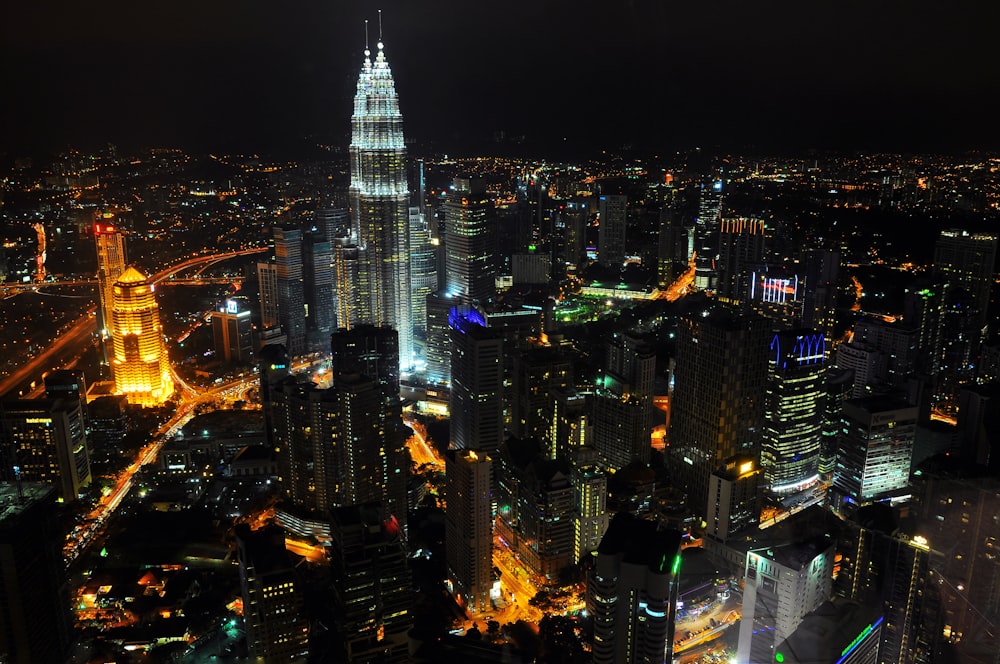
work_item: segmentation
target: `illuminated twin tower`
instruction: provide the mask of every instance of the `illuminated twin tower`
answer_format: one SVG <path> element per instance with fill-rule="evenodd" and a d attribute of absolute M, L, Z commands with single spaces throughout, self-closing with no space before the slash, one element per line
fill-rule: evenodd
<path fill-rule="evenodd" d="M 112 216 L 105 214 L 94 228 L 98 259 L 98 272 L 101 307 L 101 330 L 108 353 L 116 394 L 127 396 L 129 403 L 145 406 L 159 405 L 171 396 L 174 389 L 155 296 L 155 287 L 146 277 L 133 267 L 126 267 L 122 234 L 112 221 Z"/>
<path fill-rule="evenodd" d="M 350 191 L 352 222 L 352 239 L 358 247 L 358 271 L 356 288 L 347 296 L 353 299 L 354 311 L 351 323 L 367 323 L 395 328 L 398 332 L 400 364 L 408 367 L 413 358 L 413 323 L 412 319 L 409 232 L 409 195 L 406 173 L 406 157 L 399 104 L 392 74 L 384 54 L 384 46 L 380 38 L 374 60 L 367 47 L 359 78 L 352 117 L 352 138 L 350 146 Z"/>

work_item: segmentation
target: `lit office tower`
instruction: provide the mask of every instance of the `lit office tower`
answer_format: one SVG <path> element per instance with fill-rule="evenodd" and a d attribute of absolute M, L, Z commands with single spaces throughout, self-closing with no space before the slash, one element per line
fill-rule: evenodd
<path fill-rule="evenodd" d="M 934 267 L 946 276 L 950 289 L 961 287 L 970 293 L 973 306 L 976 310 L 977 322 L 980 328 L 986 323 L 991 290 L 994 279 L 994 269 L 997 250 L 998 238 L 995 234 L 975 233 L 954 229 L 942 230 L 935 246 Z"/>
<path fill-rule="evenodd" d="M 831 597 L 835 543 L 829 535 L 821 535 L 769 547 L 748 551 L 746 559 L 743 611 L 739 635 L 737 661 L 750 664 L 771 664 L 776 661 L 775 646 L 791 636 L 806 615 L 816 609 Z"/>
<path fill-rule="evenodd" d="M 357 87 L 352 118 L 352 138 L 350 146 L 350 189 L 352 214 L 352 235 L 359 248 L 358 287 L 355 292 L 357 304 L 357 322 L 392 327 L 399 332 L 400 367 L 409 368 L 412 362 L 411 290 L 408 215 L 409 197 L 406 173 L 406 158 L 402 127 L 402 117 L 391 71 L 380 40 L 377 44 L 377 53 L 373 62 L 367 47 Z"/>
<path fill-rule="evenodd" d="M 755 315 L 740 316 L 730 307 L 717 306 L 702 312 L 693 312 L 680 317 L 675 383 L 671 406 L 669 462 L 673 476 L 688 494 L 688 503 L 695 509 L 703 509 L 707 503 L 709 475 L 722 465 L 723 461 L 738 454 L 758 455 L 760 438 L 759 427 L 762 419 L 768 362 L 767 357 L 770 325 L 766 318 Z"/>
<path fill-rule="evenodd" d="M 409 661 L 407 633 L 412 626 L 412 583 L 399 528 L 394 522 L 382 519 L 386 508 L 376 502 L 339 508 L 331 510 L 331 537 L 333 544 L 330 550 L 334 612 L 333 625 L 340 651 L 331 653 L 328 661 L 363 664 L 401 664 Z"/>
<path fill-rule="evenodd" d="M 302 248 L 303 272 L 303 293 L 306 316 L 306 329 L 308 348 L 312 352 L 325 350 L 330 333 L 335 329 L 335 304 L 333 246 L 321 228 L 314 227 L 304 234 Z"/>
<path fill-rule="evenodd" d="M 785 330 L 774 335 L 771 342 L 761 447 L 761 463 L 767 485 L 774 493 L 785 493 L 800 490 L 817 481 L 824 415 L 825 339 L 823 335 L 812 330 Z"/>
<path fill-rule="evenodd" d="M 304 594 L 294 566 L 286 549 L 284 531 L 278 526 L 269 526 L 253 532 L 247 524 L 238 524 L 236 528 L 236 539 L 247 646 L 251 657 L 263 662 L 304 662 L 308 654 L 308 623 L 303 616 Z"/>
<path fill-rule="evenodd" d="M 594 636 L 592 659 L 594 664 L 642 664 L 671 661 L 678 587 L 677 580 L 681 558 L 680 553 L 681 533 L 671 530 L 662 530 L 656 522 L 643 520 L 627 512 L 619 512 L 612 520 L 598 548 L 595 564 L 587 580 L 586 601 L 588 612 L 593 616 Z"/>
<path fill-rule="evenodd" d="M 759 465 L 753 457 L 743 455 L 728 459 L 710 476 L 708 501 L 706 509 L 706 538 L 714 542 L 724 543 L 735 535 L 749 531 L 758 525 L 760 514 L 760 501 L 761 471 Z"/>
<path fill-rule="evenodd" d="M 286 337 L 286 346 L 290 355 L 294 357 L 306 352 L 306 316 L 303 273 L 302 234 L 300 228 L 276 226 L 272 228 L 274 245 L 278 312 L 281 327 Z"/>
<path fill-rule="evenodd" d="M 445 544 L 448 579 L 452 586 L 453 597 L 472 615 L 489 611 L 492 582 L 492 508 L 491 479 L 493 463 L 489 456 L 470 450 L 450 450 L 446 456 L 446 485 Z"/>
<path fill-rule="evenodd" d="M 751 275 L 760 268 L 764 260 L 765 225 L 763 220 L 741 218 L 724 218 L 719 225 L 719 251 L 716 263 L 718 275 L 717 293 L 720 298 L 730 301 L 742 302 L 750 296 L 751 284 Z"/>
<path fill-rule="evenodd" d="M 111 364 L 116 393 L 125 395 L 131 404 L 153 406 L 161 404 L 172 395 L 174 388 L 155 295 L 155 286 L 134 268 L 130 267 L 122 275 L 113 287 L 112 335 L 114 351 Z"/>
<path fill-rule="evenodd" d="M 430 385 L 445 385 L 451 383 L 451 347 L 449 319 L 450 313 L 459 303 L 457 298 L 447 293 L 436 291 L 426 297 L 427 333 L 426 360 L 426 379 Z"/>
<path fill-rule="evenodd" d="M 90 483 L 91 475 L 82 403 L 78 398 L 0 401 L 0 442 L 4 462 L 3 477 L 13 480 L 16 466 L 23 481 L 45 483 L 56 487 L 62 500 L 69 503 L 76 500 L 82 488 Z"/>
<path fill-rule="evenodd" d="M 630 332 L 615 333 L 608 347 L 605 371 L 599 378 L 594 400 L 594 416 L 593 443 L 611 470 L 618 470 L 636 459 L 644 464 L 649 462 L 652 401 L 656 359 L 654 350 L 644 339 Z"/>
<path fill-rule="evenodd" d="M 452 385 L 450 394 L 451 436 L 454 448 L 494 454 L 504 438 L 503 400 L 503 336 L 499 330 L 487 328 L 483 316 L 476 311 L 466 311 L 456 308 L 450 314 L 451 339 L 452 343 L 451 371 Z"/>
<path fill-rule="evenodd" d="M 610 267 L 621 267 L 624 262 L 626 251 L 626 231 L 628 215 L 627 196 L 621 195 L 601 195 L 598 201 L 598 219 L 599 227 L 598 246 L 600 263 Z"/>
<path fill-rule="evenodd" d="M 454 180 L 454 187 L 443 206 L 445 223 L 445 284 L 448 293 L 461 297 L 463 302 L 484 304 L 493 299 L 496 293 L 496 231 L 497 223 L 494 205 L 486 191 L 485 182 L 480 177 L 459 177 Z"/>
<path fill-rule="evenodd" d="M 56 491 L 51 487 L 39 484 L 19 483 L 0 483 L 0 560 L 0 582 L 3 588 L 3 601 L 0 607 L 0 660 L 12 664 L 63 664 L 69 660 L 72 641 L 72 624 L 69 610 L 70 598 L 61 550 L 64 535 L 58 523 L 55 505 Z"/>
<path fill-rule="evenodd" d="M 247 307 L 243 298 L 230 298 L 221 303 L 211 317 L 214 345 L 217 358 L 225 362 L 246 363 L 252 361 L 253 351 L 251 311 Z"/>
<path fill-rule="evenodd" d="M 889 396 L 877 396 L 844 401 L 842 411 L 842 424 L 832 490 L 837 497 L 837 506 L 861 506 L 902 493 L 907 488 L 918 412 L 918 408 L 910 405 L 904 400 Z"/>
<path fill-rule="evenodd" d="M 99 296 L 101 304 L 100 311 L 101 315 L 100 328 L 105 331 L 105 335 L 109 334 L 112 326 L 113 288 L 118 279 L 125 271 L 127 265 L 122 233 L 115 223 L 114 216 L 110 213 L 103 213 L 94 225 L 94 234 L 97 252 Z"/>

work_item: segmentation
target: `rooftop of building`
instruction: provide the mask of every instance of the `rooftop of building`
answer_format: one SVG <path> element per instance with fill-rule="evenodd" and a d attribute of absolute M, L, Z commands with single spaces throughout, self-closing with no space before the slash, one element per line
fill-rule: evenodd
<path fill-rule="evenodd" d="M 913 408 L 916 413 L 917 407 L 912 405 L 904 398 L 896 394 L 882 394 L 873 396 L 849 399 L 845 401 L 845 404 L 854 408 L 859 409 L 871 414 Z"/>
<path fill-rule="evenodd" d="M 243 545 L 247 553 L 247 557 L 258 575 L 276 573 L 293 570 L 293 566 L 285 545 L 285 533 L 283 529 L 277 526 L 269 526 L 256 530 L 251 530 L 248 524 L 239 524 L 236 528 L 236 536 Z"/>
<path fill-rule="evenodd" d="M 44 500 L 50 499 L 55 493 L 55 488 L 45 484 L 21 482 L 19 487 L 17 483 L 3 482 L 0 486 L 0 525 L 13 520 L 23 514 L 32 506 Z"/>
<path fill-rule="evenodd" d="M 820 535 L 812 535 L 808 537 L 757 549 L 750 549 L 754 553 L 770 560 L 788 569 L 801 570 L 809 566 L 814 559 L 832 546 L 835 540 L 829 535 L 824 534 Z"/>
<path fill-rule="evenodd" d="M 847 599 L 835 597 L 805 616 L 789 638 L 777 645 L 775 652 L 776 661 L 817 664 L 831 664 L 842 661 L 849 651 L 856 648 L 866 636 L 879 627 L 882 617 L 878 610 Z"/>
<path fill-rule="evenodd" d="M 657 522 L 643 520 L 627 512 L 619 512 L 612 520 L 598 548 L 599 555 L 621 555 L 623 562 L 646 566 L 653 572 L 662 574 L 670 572 L 675 568 L 676 558 L 680 555 L 681 535 L 680 531 L 661 529 Z"/>
<path fill-rule="evenodd" d="M 216 436 L 222 434 L 247 433 L 257 433 L 263 430 L 263 414 L 257 411 L 239 410 L 219 410 L 201 414 L 196 416 L 183 427 L 182 432 L 183 437 Z"/>

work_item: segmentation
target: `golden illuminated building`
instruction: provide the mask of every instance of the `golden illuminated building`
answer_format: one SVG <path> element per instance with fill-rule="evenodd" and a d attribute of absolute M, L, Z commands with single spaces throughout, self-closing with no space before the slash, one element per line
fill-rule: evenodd
<path fill-rule="evenodd" d="M 113 354 L 111 365 L 116 394 L 125 395 L 132 404 L 151 406 L 163 403 L 173 392 L 173 385 L 155 297 L 155 287 L 135 268 L 129 267 L 114 285 L 111 333 L 113 340 Z"/>

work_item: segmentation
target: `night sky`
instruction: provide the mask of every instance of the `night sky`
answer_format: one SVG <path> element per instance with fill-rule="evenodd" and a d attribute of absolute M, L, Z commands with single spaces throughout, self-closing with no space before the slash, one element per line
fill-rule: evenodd
<path fill-rule="evenodd" d="M 371 18 L 372 46 L 377 38 L 377 7 L 383 8 L 385 49 L 396 78 L 408 138 L 430 148 L 457 153 L 482 151 L 497 130 L 526 135 L 525 154 L 572 148 L 584 154 L 625 144 L 654 149 L 699 146 L 798 152 L 806 148 L 918 150 L 994 149 L 1000 146 L 1000 54 L 995 32 L 1000 22 L 1000 3 L 983 0 L 815 0 L 744 2 L 679 2 L 672 0 L 609 0 L 603 3 L 562 0 L 419 0 L 262 2 L 257 0 L 176 0 L 172 2 L 10 0 L 0 16 L 0 151 L 35 151 L 66 146 L 95 147 L 109 141 L 131 147 L 155 145 L 208 149 L 271 150 L 305 137 L 337 144 L 347 142 L 351 105 L 364 43 L 363 18 Z"/>

